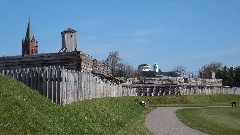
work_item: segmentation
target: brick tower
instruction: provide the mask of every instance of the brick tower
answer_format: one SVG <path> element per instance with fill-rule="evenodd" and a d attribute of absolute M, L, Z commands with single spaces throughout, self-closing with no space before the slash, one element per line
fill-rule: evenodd
<path fill-rule="evenodd" d="M 35 40 L 32 30 L 30 22 L 30 16 L 29 18 L 28 25 L 26 34 L 25 39 L 22 40 L 22 56 L 27 55 L 31 55 L 38 54 L 38 44 L 37 40 Z"/>

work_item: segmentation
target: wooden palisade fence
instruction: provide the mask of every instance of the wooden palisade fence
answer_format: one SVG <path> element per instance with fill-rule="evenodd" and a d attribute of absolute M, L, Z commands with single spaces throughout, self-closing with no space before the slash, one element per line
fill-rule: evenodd
<path fill-rule="evenodd" d="M 37 67 L 35 68 L 22 68 L 10 70 L 0 70 L 0 75 L 7 75 L 17 79 L 32 88 L 38 91 L 43 95 L 55 102 L 63 105 L 82 100 L 87 99 L 105 97 L 131 96 L 135 96 L 137 94 L 135 88 L 124 87 L 120 84 L 111 81 L 104 78 L 102 78 L 91 73 L 64 69 L 64 67 Z"/>
<path fill-rule="evenodd" d="M 17 79 L 32 88 L 36 90 L 40 93 L 48 98 L 53 102 L 63 105 L 79 101 L 86 99 L 98 98 L 103 97 L 109 97 L 132 96 L 149 96 L 172 95 L 178 95 L 176 94 L 185 95 L 194 95 L 200 94 L 204 95 L 215 94 L 240 94 L 240 88 L 234 88 L 212 87 L 206 87 L 202 88 L 196 87 L 185 87 L 179 86 L 173 87 L 151 88 L 138 88 L 134 88 L 129 85 L 125 85 L 119 84 L 114 81 L 98 76 L 88 72 L 84 72 L 72 70 L 68 70 L 63 67 L 36 67 L 34 68 L 22 68 L 7 70 L 0 70 L 0 75 L 7 75 Z"/>
<path fill-rule="evenodd" d="M 146 88 L 146 87 L 141 88 L 137 88 L 137 95 L 140 96 L 153 96 L 170 95 L 206 95 L 223 94 L 231 94 L 240 95 L 240 88 L 238 87 L 232 88 L 216 87 L 212 87 L 208 86 L 200 88 L 197 86 L 186 86 L 188 87 L 176 86 L 172 87 L 166 86 L 162 86 L 164 87 L 158 87 Z"/>

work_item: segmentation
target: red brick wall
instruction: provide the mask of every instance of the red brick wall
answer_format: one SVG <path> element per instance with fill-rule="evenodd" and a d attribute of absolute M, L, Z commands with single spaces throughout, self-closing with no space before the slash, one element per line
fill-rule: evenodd
<path fill-rule="evenodd" d="M 38 44 L 36 40 L 35 41 L 34 36 L 31 41 L 25 40 L 22 42 L 22 55 L 29 55 L 38 54 Z"/>

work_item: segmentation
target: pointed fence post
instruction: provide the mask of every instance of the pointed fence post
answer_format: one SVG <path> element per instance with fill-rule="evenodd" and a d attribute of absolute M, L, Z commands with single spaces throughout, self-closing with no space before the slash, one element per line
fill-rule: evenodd
<path fill-rule="evenodd" d="M 60 102 L 61 85 L 61 79 L 60 81 L 61 77 L 61 70 L 60 66 L 59 66 L 56 71 L 57 72 L 56 77 L 57 75 L 57 81 L 56 86 L 57 84 L 56 88 L 57 86 L 56 91 L 56 103 L 62 104 Z"/>

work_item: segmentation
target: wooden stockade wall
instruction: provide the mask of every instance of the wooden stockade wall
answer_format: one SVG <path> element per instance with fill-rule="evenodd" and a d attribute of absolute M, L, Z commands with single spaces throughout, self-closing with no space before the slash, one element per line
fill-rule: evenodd
<path fill-rule="evenodd" d="M 23 68 L 7 70 L 0 70 L 0 75 L 7 75 L 17 79 L 32 88 L 38 91 L 43 95 L 49 98 L 53 102 L 59 103 L 59 104 L 63 105 L 82 100 L 95 98 L 106 97 L 130 96 L 136 96 L 136 89 L 134 88 L 124 87 L 123 88 L 121 84 L 117 84 L 116 82 L 102 78 L 91 73 L 65 69 L 62 67 L 38 67 L 34 68 Z"/>
<path fill-rule="evenodd" d="M 192 86 L 187 86 L 189 87 L 182 87 L 182 95 L 207 95 L 222 94 L 231 94 L 240 95 L 240 89 L 239 87 L 235 88 L 228 88 L 220 87 L 206 86 L 201 88 Z"/>
<path fill-rule="evenodd" d="M 137 88 L 137 95 L 140 96 L 152 96 L 169 95 L 205 95 L 222 94 L 233 94 L 240 95 L 240 89 L 239 87 L 235 88 L 214 87 L 210 86 L 202 87 L 199 88 L 198 86 L 162 86 L 160 87 L 150 87 L 152 88 L 147 87 Z"/>
<path fill-rule="evenodd" d="M 17 79 L 32 88 L 36 90 L 40 93 L 48 98 L 53 102 L 63 105 L 79 101 L 86 99 L 98 98 L 103 97 L 109 97 L 132 96 L 149 96 L 172 95 L 195 95 L 200 94 L 204 95 L 215 94 L 240 94 L 240 88 L 233 88 L 211 87 L 204 87 L 200 88 L 197 86 L 175 86 L 147 87 L 146 85 L 142 85 L 142 87 L 133 87 L 130 85 L 124 85 L 116 83 L 116 80 L 110 80 L 93 74 L 88 72 L 84 72 L 72 70 L 68 70 L 63 67 L 37 67 L 35 68 L 22 68 L 7 70 L 0 70 L 0 75 L 7 75 Z"/>

